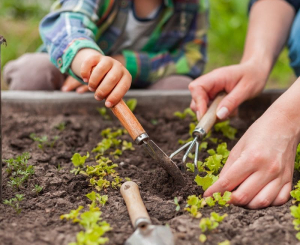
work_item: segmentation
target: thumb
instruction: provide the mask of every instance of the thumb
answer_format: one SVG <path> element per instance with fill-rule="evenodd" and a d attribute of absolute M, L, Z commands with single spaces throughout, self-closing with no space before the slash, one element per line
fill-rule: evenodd
<path fill-rule="evenodd" d="M 218 119 L 223 120 L 225 119 L 237 109 L 237 107 L 249 97 L 247 92 L 245 89 L 245 85 L 242 83 L 244 82 L 241 82 L 221 101 L 217 109 L 217 113 L 216 114 L 218 118 Z"/>
<path fill-rule="evenodd" d="M 74 90 L 78 87 L 82 85 L 80 82 L 79 82 L 74 78 L 70 76 L 68 76 L 63 85 L 61 89 L 61 90 L 65 92 L 69 91 L 73 91 Z"/>

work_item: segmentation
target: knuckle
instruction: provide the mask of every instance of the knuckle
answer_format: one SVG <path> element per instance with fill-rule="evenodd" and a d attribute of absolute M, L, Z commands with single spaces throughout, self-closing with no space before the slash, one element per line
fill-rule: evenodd
<path fill-rule="evenodd" d="M 101 90 L 98 90 L 95 92 L 96 96 L 97 96 L 101 98 L 104 98 L 106 94 Z"/>
<path fill-rule="evenodd" d="M 274 206 L 279 206 L 284 204 L 289 200 L 289 196 L 278 196 L 275 201 L 274 204 Z"/>
<path fill-rule="evenodd" d="M 269 174 L 276 175 L 280 174 L 282 170 L 282 169 L 281 165 L 276 162 L 271 163 L 268 167 L 267 170 L 269 173 Z"/>
<path fill-rule="evenodd" d="M 225 190 L 227 190 L 229 188 L 230 182 L 227 178 L 221 178 L 219 183 L 221 188 Z"/>
<path fill-rule="evenodd" d="M 263 208 L 268 207 L 271 203 L 270 199 L 266 198 L 262 198 L 258 200 L 257 199 L 257 204 L 255 206 L 258 208 Z"/>
<path fill-rule="evenodd" d="M 238 193 L 234 193 L 233 196 L 233 200 L 236 205 L 238 205 L 243 206 L 248 204 L 248 195 L 245 193 L 240 192 Z"/>
<path fill-rule="evenodd" d="M 110 74 L 107 79 L 110 81 L 116 81 L 118 78 L 119 77 L 115 74 Z"/>

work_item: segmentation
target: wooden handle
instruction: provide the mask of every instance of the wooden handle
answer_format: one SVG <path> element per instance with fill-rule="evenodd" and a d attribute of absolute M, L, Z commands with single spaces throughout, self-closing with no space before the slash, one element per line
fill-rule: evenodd
<path fill-rule="evenodd" d="M 131 181 L 126 181 L 128 182 L 123 183 L 121 187 L 120 191 L 125 201 L 127 208 L 133 227 L 136 227 L 136 221 L 141 218 L 147 219 L 150 223 L 150 218 L 142 200 L 140 194 L 139 189 L 136 183 Z"/>
<path fill-rule="evenodd" d="M 111 108 L 111 109 L 116 117 L 118 118 L 121 123 L 128 132 L 133 140 L 136 140 L 137 137 L 144 133 L 145 133 L 145 131 L 137 119 L 129 108 L 123 100 L 121 100 L 118 104 Z"/>
<path fill-rule="evenodd" d="M 217 112 L 217 108 L 219 104 L 226 95 L 225 93 L 220 93 L 222 94 L 217 95 L 205 114 L 200 120 L 196 128 L 200 128 L 204 129 L 205 132 L 208 133 L 215 123 L 217 119 L 216 112 Z"/>

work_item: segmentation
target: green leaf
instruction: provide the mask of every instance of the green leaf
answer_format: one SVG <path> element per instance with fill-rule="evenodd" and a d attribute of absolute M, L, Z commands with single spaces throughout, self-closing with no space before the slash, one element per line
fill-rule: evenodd
<path fill-rule="evenodd" d="M 189 135 L 192 136 L 192 134 L 196 127 L 196 124 L 194 123 L 190 123 L 189 126 Z"/>
<path fill-rule="evenodd" d="M 129 108 L 132 112 L 134 111 L 137 105 L 137 99 L 130 99 L 126 101 L 126 103 Z"/>
<path fill-rule="evenodd" d="M 87 155 L 83 156 L 82 157 L 79 153 L 75 153 L 72 157 L 71 160 L 74 166 L 77 167 L 82 167 L 84 164 L 87 158 L 89 158 L 89 154 L 87 151 Z"/>
<path fill-rule="evenodd" d="M 186 164 L 187 170 L 187 171 L 192 172 L 194 173 L 195 169 L 195 165 L 192 163 L 188 163 Z"/>
<path fill-rule="evenodd" d="M 217 181 L 218 178 L 219 177 L 211 174 L 208 174 L 204 177 L 200 177 L 198 174 L 195 178 L 195 182 L 198 183 L 196 184 L 202 187 L 204 191 L 208 189 L 211 185 Z"/>
<path fill-rule="evenodd" d="M 229 125 L 229 120 L 226 121 L 217 123 L 218 124 L 215 124 L 214 128 L 217 132 L 220 131 L 222 132 L 223 136 L 228 138 L 232 140 L 233 139 L 235 138 L 235 134 L 237 133 L 237 129 L 234 128 Z"/>
<path fill-rule="evenodd" d="M 202 148 L 203 149 L 207 149 L 208 145 L 208 143 L 204 141 L 205 142 L 201 142 L 199 147 L 201 151 Z"/>
<path fill-rule="evenodd" d="M 206 235 L 202 234 L 199 236 L 199 241 L 202 243 L 204 243 L 207 239 Z"/>
<path fill-rule="evenodd" d="M 224 158 L 220 155 L 216 154 L 217 155 L 210 156 L 205 160 L 205 164 L 208 168 L 210 170 L 213 172 L 217 173 L 222 166 L 223 166 L 222 163 L 222 158 Z"/>
<path fill-rule="evenodd" d="M 175 111 L 173 115 L 179 118 L 180 119 L 185 119 L 186 115 L 185 114 L 178 111 L 176 111 L 176 113 Z"/>
<path fill-rule="evenodd" d="M 230 241 L 229 240 L 225 240 L 225 241 L 218 243 L 218 245 L 230 245 Z"/>
<path fill-rule="evenodd" d="M 206 202 L 208 206 L 212 207 L 215 206 L 215 200 L 211 197 L 207 197 L 205 198 L 205 202 Z"/>

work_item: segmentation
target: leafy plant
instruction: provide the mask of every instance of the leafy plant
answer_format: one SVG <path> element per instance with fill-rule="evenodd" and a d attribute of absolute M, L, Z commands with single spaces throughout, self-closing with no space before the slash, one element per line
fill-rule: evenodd
<path fill-rule="evenodd" d="M 38 185 L 37 183 L 34 187 L 35 188 L 31 191 L 34 192 L 37 194 L 40 193 L 43 189 L 43 187 Z"/>
<path fill-rule="evenodd" d="M 197 120 L 196 115 L 191 109 L 192 108 L 187 108 L 182 112 L 178 111 L 174 112 L 174 116 L 178 117 L 180 119 L 185 119 L 188 115 L 191 116 L 193 121 L 196 121 Z"/>
<path fill-rule="evenodd" d="M 195 182 L 198 183 L 196 184 L 202 187 L 204 191 L 208 189 L 211 185 L 217 181 L 218 178 L 219 177 L 211 174 L 206 174 L 206 176 L 202 177 L 201 178 L 198 174 L 195 178 Z"/>
<path fill-rule="evenodd" d="M 137 105 L 137 99 L 130 99 L 126 101 L 126 103 L 129 108 L 132 112 L 134 111 Z"/>
<path fill-rule="evenodd" d="M 218 243 L 218 245 L 230 245 L 230 241 L 229 240 L 225 240 L 225 241 Z"/>
<path fill-rule="evenodd" d="M 207 238 L 205 234 L 200 234 L 199 239 L 200 242 L 203 243 L 207 240 Z"/>
<path fill-rule="evenodd" d="M 60 131 L 64 131 L 66 127 L 66 122 L 62 122 L 54 126 L 54 128 L 59 130 Z"/>
<path fill-rule="evenodd" d="M 22 194 L 15 194 L 15 197 L 13 198 L 4 200 L 3 204 L 11 206 L 18 214 L 21 212 L 20 203 L 23 199 L 24 201 L 24 195 Z"/>
<path fill-rule="evenodd" d="M 178 202 L 178 198 L 176 196 L 174 199 L 175 206 L 176 204 L 176 209 L 174 209 L 178 212 L 180 210 L 180 206 Z"/>
<path fill-rule="evenodd" d="M 101 108 L 99 107 L 95 109 L 97 109 L 97 110 L 104 120 L 111 120 L 111 117 L 108 113 L 106 107 L 101 107 Z"/>
<path fill-rule="evenodd" d="M 234 128 L 229 125 L 229 120 L 226 121 L 217 123 L 218 124 L 215 124 L 214 128 L 217 132 L 220 131 L 222 132 L 223 136 L 228 138 L 232 140 L 233 139 L 235 138 L 235 134 L 237 133 L 237 129 Z"/>
<path fill-rule="evenodd" d="M 122 144 L 122 149 L 123 151 L 127 150 L 131 150 L 132 151 L 136 149 L 134 148 L 132 142 L 128 142 L 124 140 Z"/>
<path fill-rule="evenodd" d="M 203 232 L 210 231 L 218 227 L 220 222 L 222 222 L 224 218 L 228 216 L 229 215 L 225 214 L 221 216 L 218 214 L 214 212 L 212 212 L 209 218 L 202 218 L 200 221 L 199 226 L 202 231 Z"/>
<path fill-rule="evenodd" d="M 75 175 L 79 174 L 82 170 L 82 169 L 84 166 L 86 159 L 89 158 L 89 152 L 87 152 L 87 154 L 83 156 L 82 157 L 79 153 L 75 153 L 72 157 L 71 160 L 75 168 L 72 171 L 71 169 L 71 173 L 74 173 Z"/>
<path fill-rule="evenodd" d="M 29 178 L 31 176 L 34 174 L 34 167 L 31 165 L 27 165 L 28 160 L 30 157 L 29 153 L 26 152 L 21 155 L 16 157 L 17 158 L 12 158 L 3 161 L 7 163 L 7 166 L 6 171 L 10 177 L 10 181 L 8 183 L 9 186 L 11 186 L 16 189 L 19 189 Z"/>
<path fill-rule="evenodd" d="M 103 206 L 105 205 L 108 200 L 108 196 L 106 195 L 101 196 L 101 195 L 93 191 L 90 193 L 89 193 L 86 195 L 92 202 L 90 206 L 93 208 L 94 208 L 97 206 L 97 202 L 98 203 Z"/>
<path fill-rule="evenodd" d="M 45 135 L 40 137 L 36 136 L 36 134 L 31 132 L 30 137 L 33 141 L 37 142 L 38 149 L 39 147 L 43 152 L 45 149 L 45 147 L 49 147 L 52 148 L 54 147 L 56 143 L 59 138 L 59 136 L 54 136 L 52 140 L 48 141 L 48 137 Z"/>

